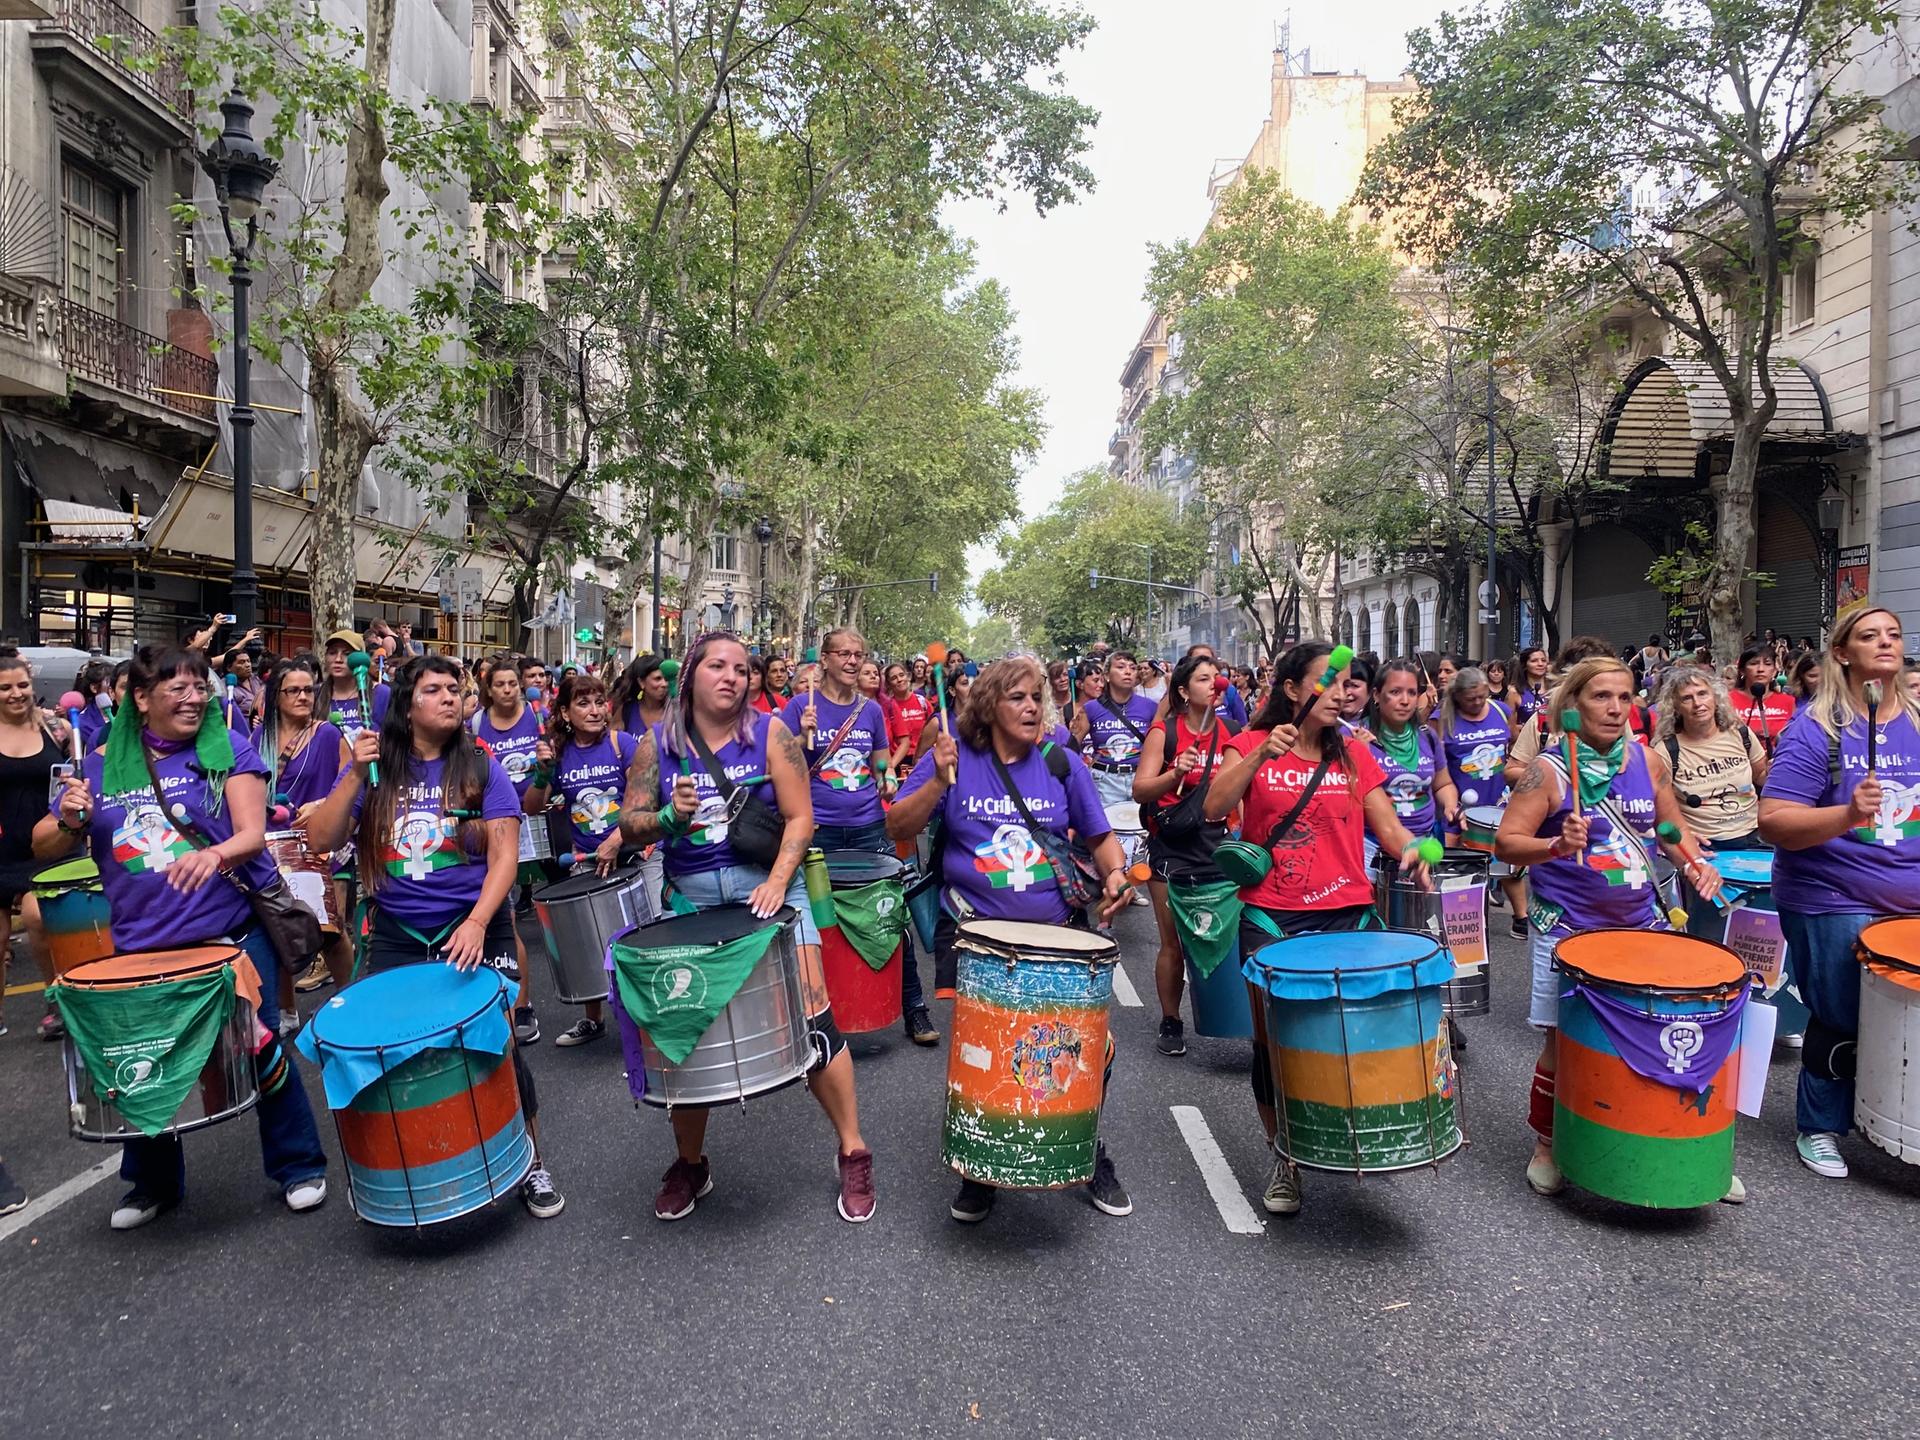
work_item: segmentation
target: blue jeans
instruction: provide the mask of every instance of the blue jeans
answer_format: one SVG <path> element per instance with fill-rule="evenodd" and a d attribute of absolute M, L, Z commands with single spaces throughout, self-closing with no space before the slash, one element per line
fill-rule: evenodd
<path fill-rule="evenodd" d="M 1788 969 L 1812 1017 L 1807 1028 L 1797 1086 L 1796 1119 L 1800 1133 L 1847 1133 L 1853 1126 L 1854 1085 L 1850 1063 L 1846 1079 L 1820 1073 L 1835 1045 L 1850 1043 L 1857 1034 L 1860 999 L 1860 969 L 1855 957 L 1855 943 L 1862 930 L 1877 917 L 1871 914 L 1800 914 L 1782 909 L 1780 916 L 1788 945 Z"/>
<path fill-rule="evenodd" d="M 823 851 L 848 850 L 896 856 L 894 844 L 886 835 L 884 821 L 875 821 L 860 825 L 820 825 L 816 827 L 813 845 Z M 926 1008 L 912 929 L 910 924 L 902 937 L 902 1005 L 904 1014 L 909 1018 L 915 1010 Z"/>
<path fill-rule="evenodd" d="M 265 1173 L 282 1191 L 300 1181 L 325 1174 L 327 1163 L 293 1049 L 278 1040 L 278 955 L 264 931 L 256 925 L 239 943 L 258 971 L 261 991 L 259 1019 L 275 1037 L 256 1058 L 256 1067 L 277 1053 L 283 1057 L 288 1072 L 285 1082 L 275 1094 L 262 1096 L 255 1105 Z M 162 1203 L 182 1197 L 185 1185 L 184 1153 L 179 1135 L 129 1141 L 122 1147 L 121 1176 L 132 1188 Z"/>

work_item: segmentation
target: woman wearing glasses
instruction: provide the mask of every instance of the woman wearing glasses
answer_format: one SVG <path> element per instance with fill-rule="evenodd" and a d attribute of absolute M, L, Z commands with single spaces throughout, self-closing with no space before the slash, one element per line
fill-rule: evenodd
<path fill-rule="evenodd" d="M 351 762 L 350 748 L 337 726 L 316 714 L 323 665 L 316 657 L 305 653 L 282 662 L 272 671 L 264 697 L 264 722 L 253 735 L 253 745 L 268 767 L 269 828 L 304 830 L 307 814 L 330 794 Z M 325 934 L 323 950 L 297 979 L 285 977 L 292 991 L 309 992 L 330 983 L 344 983 L 352 970 L 352 947 L 343 931 L 337 928 Z M 282 1010 L 292 1012 L 292 993 L 283 991 Z M 337 908 L 345 897 L 335 894 Z"/>

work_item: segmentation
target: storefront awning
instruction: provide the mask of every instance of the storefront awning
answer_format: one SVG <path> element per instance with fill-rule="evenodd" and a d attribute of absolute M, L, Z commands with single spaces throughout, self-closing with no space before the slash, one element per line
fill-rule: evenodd
<path fill-rule="evenodd" d="M 174 462 L 115 440 L 15 416 L 5 422 L 6 439 L 20 480 L 41 499 L 50 527 L 50 538 L 59 541 L 122 543 L 137 538 L 135 519 L 153 516 L 172 487 Z"/>
<path fill-rule="evenodd" d="M 1626 484 L 1647 480 L 1690 482 L 1705 478 L 1703 460 L 1713 448 L 1731 443 L 1731 410 L 1724 389 L 1710 366 L 1699 360 L 1655 356 L 1634 367 L 1610 406 L 1600 434 L 1601 479 Z M 1834 429 L 1830 404 L 1814 372 L 1792 361 L 1778 360 L 1769 367 L 1779 404 L 1766 432 L 1767 445 L 1799 447 L 1824 453 L 1857 445 L 1861 437 Z"/>

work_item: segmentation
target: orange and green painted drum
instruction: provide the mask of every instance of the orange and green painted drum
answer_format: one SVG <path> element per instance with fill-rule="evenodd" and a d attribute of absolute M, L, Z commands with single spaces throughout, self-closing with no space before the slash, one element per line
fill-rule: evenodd
<path fill-rule="evenodd" d="M 1691 1208 L 1719 1201 L 1732 1182 L 1741 1021 L 1748 994 L 1748 979 L 1742 959 L 1724 946 L 1679 933 L 1608 928 L 1570 937 L 1556 945 L 1554 962 L 1567 984 L 1559 1002 L 1553 1145 L 1555 1159 L 1568 1182 L 1607 1198 L 1649 1208 Z"/>
<path fill-rule="evenodd" d="M 1467 807 L 1462 813 L 1461 847 L 1491 855 L 1494 851 L 1497 832 L 1505 812 L 1502 806 Z"/>
<path fill-rule="evenodd" d="M 1437 1163 L 1462 1145 L 1458 1081 L 1445 1020 L 1441 989 L 1454 972 L 1452 955 L 1429 936 L 1409 932 L 1373 930 L 1304 934 L 1264 947 L 1245 964 L 1246 975 L 1266 992 L 1264 1024 L 1279 1106 L 1277 1147 L 1298 1166 L 1360 1173 L 1392 1171 Z"/>
<path fill-rule="evenodd" d="M 35 873 L 32 883 L 41 914 L 50 964 L 56 976 L 65 975 L 72 967 L 115 954 L 110 925 L 110 910 L 95 861 L 80 857 Z"/>
<path fill-rule="evenodd" d="M 507 1018 L 511 995 L 499 973 L 483 967 L 467 973 L 439 964 L 416 964 L 374 974 L 349 987 L 322 1007 L 300 1039 L 301 1050 L 319 1061 L 347 1169 L 352 1207 L 362 1220 L 387 1226 L 420 1226 L 453 1219 L 511 1194 L 533 1164 L 532 1142 L 522 1113 Z"/>
<path fill-rule="evenodd" d="M 945 1163 L 967 1178 L 996 1187 L 1024 1189 L 1058 1188 L 1088 1182 L 1094 1171 L 1099 1116 L 1110 1044 L 1108 1018 L 1118 946 L 1087 931 L 1029 922 L 975 920 L 960 924 L 956 943 L 957 979 L 942 1152 Z"/>

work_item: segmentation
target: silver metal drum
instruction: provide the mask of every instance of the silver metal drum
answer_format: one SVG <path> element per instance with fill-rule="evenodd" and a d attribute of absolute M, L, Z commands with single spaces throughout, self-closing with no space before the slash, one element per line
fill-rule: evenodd
<path fill-rule="evenodd" d="M 1440 862 L 1430 866 L 1434 891 L 1422 890 L 1383 853 L 1376 858 L 1375 905 L 1388 929 L 1421 932 L 1445 946 L 1449 943 L 1442 919 L 1442 892 L 1450 882 L 1488 882 L 1491 856 L 1474 848 L 1447 848 Z M 1479 968 L 1441 986 L 1443 1010 L 1451 1016 L 1475 1016 L 1490 1013 L 1489 963 L 1482 963 Z M 1482 926 L 1485 933 L 1485 903 L 1483 899 Z"/>
<path fill-rule="evenodd" d="M 580 872 L 533 892 L 534 905 L 544 931 L 558 999 L 574 1005 L 606 999 L 610 987 L 606 953 L 613 938 L 621 932 L 656 919 L 642 872 L 637 868 L 618 870 L 606 877 L 599 876 L 590 862 Z"/>
<path fill-rule="evenodd" d="M 780 930 L 749 977 L 679 1066 L 668 1061 L 641 1030 L 646 1085 L 645 1104 L 662 1107 L 723 1104 L 771 1092 L 804 1078 L 815 1058 L 808 1036 L 796 936 L 797 914 L 785 907 L 770 921 L 760 920 L 743 906 L 727 906 L 690 915 L 665 918 L 620 938 L 621 946 L 641 949 L 725 944 L 769 923 Z"/>
<path fill-rule="evenodd" d="M 524 814 L 520 817 L 519 840 L 519 859 L 522 864 L 553 859 L 551 831 L 547 814 L 543 812 L 538 814 Z"/>

